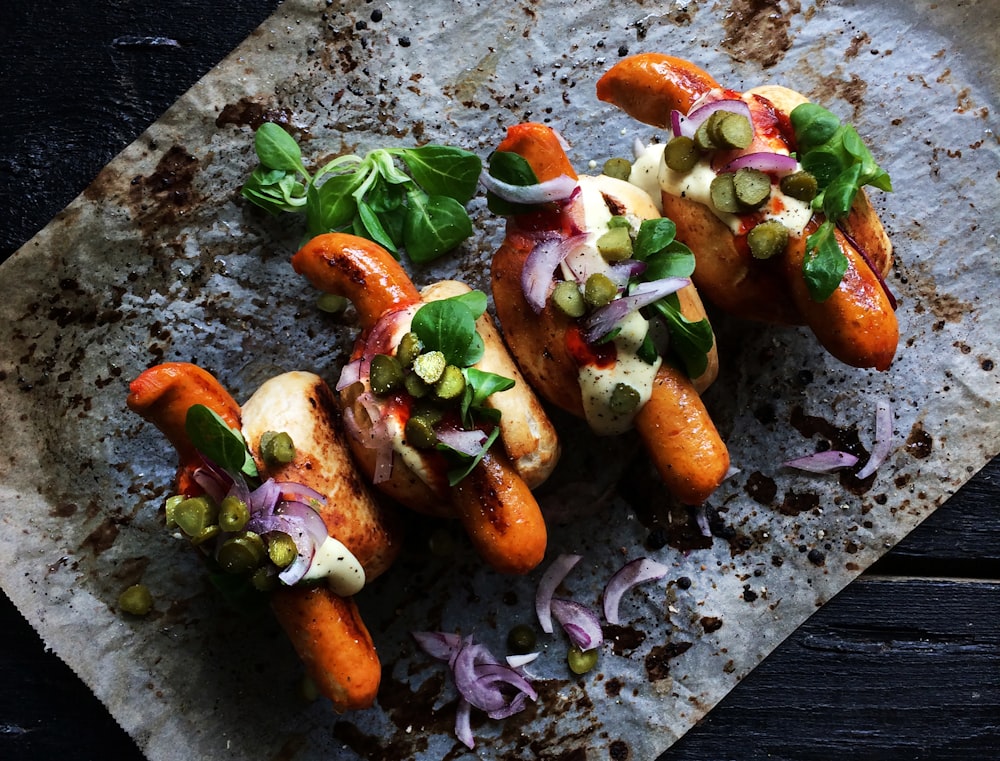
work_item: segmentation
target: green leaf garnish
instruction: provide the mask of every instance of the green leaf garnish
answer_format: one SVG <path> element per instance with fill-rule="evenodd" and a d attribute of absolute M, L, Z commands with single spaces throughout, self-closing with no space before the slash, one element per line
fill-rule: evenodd
<path fill-rule="evenodd" d="M 490 175 L 496 179 L 512 185 L 527 186 L 538 184 L 538 178 L 528 161 L 521 155 L 513 152 L 497 151 L 490 156 L 489 169 Z M 532 210 L 532 205 L 513 202 L 503 199 L 491 192 L 487 192 L 486 196 L 488 210 L 500 216 L 516 216 Z"/>
<path fill-rule="evenodd" d="M 265 122 L 255 132 L 254 147 L 260 163 L 246 180 L 240 193 L 249 201 L 275 215 L 284 212 L 305 213 L 307 234 L 313 236 L 334 231 L 349 232 L 375 241 L 396 256 L 404 248 L 414 262 L 428 262 L 452 250 L 473 234 L 472 225 L 464 206 L 474 195 L 483 163 L 475 154 L 453 146 L 429 145 L 413 148 L 378 148 L 361 157 L 353 155 L 338 156 L 311 175 L 303 163 L 300 146 L 281 126 Z M 398 158 L 407 170 L 396 164 Z"/>
<path fill-rule="evenodd" d="M 799 162 L 816 177 L 820 191 L 813 201 L 813 208 L 825 215 L 826 221 L 807 238 L 803 273 L 811 298 L 816 301 L 825 301 L 838 287 L 849 264 L 834 237 L 835 224 L 848 215 L 858 192 L 865 184 L 887 191 L 892 191 L 890 176 L 878 164 L 854 127 L 841 124 L 839 119 L 827 109 L 812 103 L 805 103 L 796 107 L 790 115 L 799 150 Z"/>
<path fill-rule="evenodd" d="M 410 328 L 418 336 L 426 351 L 440 351 L 449 364 L 465 367 L 472 364 L 482 356 L 483 342 L 476 329 L 476 318 L 468 306 L 456 299 L 451 298 L 430 302 L 421 306 L 414 315 Z"/>
<path fill-rule="evenodd" d="M 232 473 L 241 472 L 248 477 L 258 477 L 258 471 L 245 441 L 241 433 L 233 429 L 216 413 L 205 405 L 195 404 L 188 409 L 185 420 L 185 430 L 192 443 L 199 452 L 221 468 Z"/>
<path fill-rule="evenodd" d="M 453 468 L 448 471 L 448 480 L 450 486 L 454 486 L 468 476 L 485 455 L 499 435 L 500 431 L 499 427 L 494 427 L 489 433 L 481 448 L 475 456 L 470 456 L 463 454 L 443 445 L 439 445 L 439 448 L 447 451 L 455 456 L 461 462 L 460 466 Z"/>

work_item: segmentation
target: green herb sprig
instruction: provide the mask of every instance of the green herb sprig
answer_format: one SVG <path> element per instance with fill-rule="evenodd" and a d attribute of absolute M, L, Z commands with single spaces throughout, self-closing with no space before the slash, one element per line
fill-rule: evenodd
<path fill-rule="evenodd" d="M 260 163 L 252 172 L 242 188 L 242 197 L 273 214 L 285 212 L 304 213 L 309 237 L 333 231 L 348 232 L 373 240 L 398 257 L 403 248 L 413 262 L 422 263 L 438 258 L 472 235 L 472 224 L 465 207 L 475 194 L 482 163 L 476 154 L 451 146 L 430 144 L 416 148 L 377 148 L 364 156 L 348 155 L 338 156 L 311 174 L 304 164 L 300 147 L 294 138 L 276 123 L 264 123 L 255 132 L 254 147 Z M 398 158 L 405 167 L 406 172 L 395 163 Z"/>
<path fill-rule="evenodd" d="M 822 212 L 826 218 L 819 228 L 807 238 L 803 272 L 811 298 L 820 302 L 825 301 L 838 287 L 848 266 L 847 260 L 836 241 L 834 233 L 837 221 L 847 216 L 858 192 L 866 184 L 888 192 L 892 190 L 890 175 L 880 167 L 854 127 L 842 124 L 836 115 L 819 105 L 804 103 L 796 107 L 790 115 L 798 146 L 798 158 L 804 169 L 816 177 L 820 191 L 812 202 L 814 210 Z"/>
<path fill-rule="evenodd" d="M 232 428 L 214 411 L 202 404 L 194 404 L 187 410 L 185 421 L 185 430 L 191 442 L 198 451 L 218 466 L 232 474 L 240 474 L 252 479 L 259 476 L 256 465 L 245 440 L 240 432 Z"/>

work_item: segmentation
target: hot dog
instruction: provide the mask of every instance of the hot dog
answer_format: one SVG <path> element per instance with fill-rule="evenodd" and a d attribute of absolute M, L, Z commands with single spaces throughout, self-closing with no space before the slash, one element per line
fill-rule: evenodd
<path fill-rule="evenodd" d="M 487 313 L 476 314 L 453 300 L 475 295 L 463 284 L 445 280 L 419 292 L 397 261 L 378 244 L 347 234 L 331 233 L 315 237 L 292 257 L 292 266 L 318 289 L 349 298 L 358 310 L 362 331 L 338 386 L 352 435 L 348 440 L 360 466 L 378 488 L 409 508 L 427 514 L 460 518 L 475 548 L 490 565 L 504 573 L 527 573 L 541 561 L 546 547 L 546 526 L 530 489 L 545 480 L 559 459 L 558 438 L 542 407 L 514 365 Z M 446 403 L 430 356 L 443 351 L 422 345 L 413 326 L 426 312 L 422 306 L 447 303 L 470 319 L 482 350 L 475 360 L 451 376 L 471 392 L 474 372 L 512 380 L 512 386 L 473 403 L 473 407 L 493 411 L 471 421 L 464 404 Z M 380 359 L 395 380 L 391 387 L 382 388 L 384 375 L 377 366 Z M 451 443 L 457 438 L 472 440 L 472 450 L 456 457 L 460 445 Z M 495 426 L 497 443 L 488 443 Z"/>
<path fill-rule="evenodd" d="M 160 429 L 176 447 L 180 460 L 178 487 L 181 498 L 199 497 L 212 490 L 210 502 L 218 512 L 224 491 L 245 497 L 248 510 L 243 526 L 227 525 L 221 516 L 199 536 L 191 536 L 210 561 L 232 571 L 254 572 L 253 584 L 270 589 L 271 606 L 316 685 L 338 712 L 372 705 L 378 689 L 381 671 L 374 644 L 364 625 L 352 596 L 364 584 L 387 570 L 401 546 L 395 519 L 376 503 L 353 468 L 340 426 L 339 412 L 329 388 L 315 374 L 289 373 L 269 380 L 241 407 L 209 372 L 189 363 L 167 363 L 147 369 L 131 383 L 127 406 Z M 189 411 L 198 405 L 208 409 L 233 430 L 241 430 L 259 473 L 251 482 L 224 476 L 207 460 L 190 435 Z M 279 566 L 263 565 L 237 568 L 225 550 L 227 536 L 271 553 L 272 542 L 316 529 L 308 510 L 323 524 L 328 538 L 314 538 L 314 555 L 302 559 L 301 578 L 288 585 L 274 579 Z M 258 510 L 265 510 L 263 493 L 271 487 L 283 493 L 275 511 L 305 515 L 306 521 L 275 517 L 269 526 Z M 266 456 L 266 437 L 276 433 L 291 436 L 292 449 L 278 459 Z M 318 498 L 292 498 L 284 494 L 300 490 Z M 259 481 L 264 484 L 251 494 L 248 489 Z M 291 569 L 286 557 L 281 567 Z M 328 570 L 326 584 L 321 577 Z"/>
<path fill-rule="evenodd" d="M 678 239 L 690 245 L 698 261 L 693 278 L 705 298 L 739 317 L 767 322 L 808 325 L 821 343 L 834 357 L 852 366 L 885 370 L 891 364 L 899 341 L 894 299 L 883 281 L 892 263 L 892 246 L 863 188 L 858 187 L 845 217 L 828 221 L 827 204 L 814 210 L 809 191 L 784 190 L 783 179 L 802 170 L 790 154 L 801 151 L 791 113 L 807 99 L 795 91 L 779 86 L 758 87 L 741 94 L 724 89 L 706 72 L 686 60 L 660 54 L 641 54 L 624 59 L 605 73 L 596 86 L 599 99 L 614 104 L 641 122 L 671 129 L 672 133 L 696 143 L 698 160 L 662 159 L 664 146 L 651 148 L 637 163 L 631 179 L 661 193 L 663 213 L 677 224 Z M 708 181 L 734 173 L 740 165 L 763 172 L 772 186 L 764 202 L 751 197 L 749 205 L 715 194 Z M 712 140 L 708 123 L 698 121 L 713 110 L 746 113 L 753 128 L 747 143 Z M 788 242 L 773 250 L 753 248 L 754 228 L 767 220 L 780 221 Z M 823 274 L 823 286 L 808 282 L 804 273 L 824 251 L 842 269 L 843 275 Z M 818 238 L 809 237 L 826 229 L 828 246 L 820 249 Z M 691 136 L 696 124 L 702 125 L 703 134 Z"/>
<path fill-rule="evenodd" d="M 578 176 L 566 156 L 560 137 L 546 125 L 529 123 L 512 126 L 494 154 L 517 154 L 529 165 L 540 189 L 547 183 L 560 182 L 565 188 L 559 201 L 541 201 L 515 207 L 507 216 L 506 237 L 492 260 L 491 284 L 500 323 L 522 372 L 546 400 L 589 422 L 598 433 L 617 434 L 635 426 L 667 488 L 683 503 L 702 504 L 727 475 L 729 455 L 698 393 L 716 378 L 718 362 L 711 330 L 698 367 L 689 374 L 661 356 L 638 358 L 646 352 L 647 322 L 634 308 L 619 321 L 616 329 L 588 339 L 588 321 L 597 315 L 596 310 L 584 318 L 555 304 L 556 292 L 577 281 L 591 283 L 590 275 L 614 271 L 593 241 L 613 226 L 629 225 L 633 234 L 643 220 L 659 219 L 659 213 L 646 193 L 622 180 L 606 176 Z M 708 322 L 695 288 L 687 283 L 674 294 L 679 313 L 690 323 Z M 558 253 L 547 268 L 537 267 L 536 262 L 553 248 Z M 627 259 L 618 265 L 627 269 L 653 265 Z M 623 405 L 615 401 L 617 395 L 626 399 Z"/>

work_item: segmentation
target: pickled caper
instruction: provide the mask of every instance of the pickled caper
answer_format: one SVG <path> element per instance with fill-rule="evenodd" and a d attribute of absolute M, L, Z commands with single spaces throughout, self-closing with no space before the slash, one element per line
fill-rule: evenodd
<path fill-rule="evenodd" d="M 277 465 L 286 464 L 292 461 L 295 455 L 295 447 L 292 439 L 287 432 L 266 431 L 262 435 L 260 441 L 260 452 L 263 459 L 268 465 Z"/>
<path fill-rule="evenodd" d="M 568 316 L 574 318 L 582 317 L 586 310 L 586 305 L 582 294 L 577 284 L 571 281 L 560 281 L 554 288 L 551 295 L 552 302 L 556 307 Z"/>
<path fill-rule="evenodd" d="M 434 393 L 437 398 L 443 400 L 453 400 L 458 398 L 464 393 L 466 386 L 465 376 L 460 368 L 454 365 L 447 365 L 437 382 L 434 385 Z"/>
<path fill-rule="evenodd" d="M 631 413 L 638 407 L 640 400 L 640 394 L 636 389 L 629 385 L 624 383 L 617 383 L 612 392 L 609 399 L 609 408 L 614 414 L 623 415 Z"/>
<path fill-rule="evenodd" d="M 791 197 L 804 202 L 810 202 L 815 198 L 818 192 L 818 183 L 814 175 L 808 172 L 803 170 L 782 177 L 779 184 L 781 191 L 785 194 Z"/>
<path fill-rule="evenodd" d="M 745 167 L 738 169 L 733 178 L 734 193 L 737 201 L 743 207 L 754 209 L 760 207 L 769 198 L 771 186 L 769 176 L 757 169 Z"/>
<path fill-rule="evenodd" d="M 407 373 L 404 380 L 404 387 L 409 395 L 416 399 L 421 399 L 430 393 L 431 387 L 418 376 L 414 373 Z"/>
<path fill-rule="evenodd" d="M 267 540 L 267 556 L 276 567 L 284 568 L 291 564 L 296 558 L 298 551 L 293 538 L 288 534 L 284 532 L 275 532 L 268 535 Z"/>
<path fill-rule="evenodd" d="M 219 525 L 222 530 L 228 532 L 234 532 L 243 530 L 250 517 L 249 509 L 246 503 L 233 495 L 224 498 L 220 504 L 219 513 Z"/>
<path fill-rule="evenodd" d="M 278 587 L 279 583 L 279 579 L 277 574 L 271 567 L 263 566 L 254 571 L 250 577 L 250 582 L 254 589 L 261 592 L 268 592 Z"/>
<path fill-rule="evenodd" d="M 338 314 L 344 311 L 350 301 L 345 297 L 337 294 L 327 293 L 322 293 L 317 300 L 317 308 L 324 312 L 331 314 Z"/>
<path fill-rule="evenodd" d="M 789 241 L 789 229 L 776 219 L 769 219 L 755 226 L 747 235 L 747 243 L 752 255 L 758 259 L 768 259 L 784 251 Z"/>
<path fill-rule="evenodd" d="M 602 273 L 594 273 L 587 278 L 585 285 L 583 294 L 585 303 L 591 307 L 597 307 L 604 306 L 611 302 L 617 294 L 617 288 L 612 280 L 606 275 Z"/>
<path fill-rule="evenodd" d="M 610 228 L 599 237 L 596 243 L 597 250 L 606 261 L 611 262 L 623 261 L 630 258 L 633 252 L 632 241 L 629 228 L 618 226 Z"/>
<path fill-rule="evenodd" d="M 713 206 L 719 211 L 731 213 L 736 213 L 740 211 L 740 205 L 736 198 L 732 173 L 725 173 L 716 176 L 711 182 L 710 187 L 710 195 Z"/>
<path fill-rule="evenodd" d="M 413 362 L 423 349 L 423 344 L 415 332 L 407 332 L 401 339 L 396 351 L 396 357 L 400 364 L 405 368 L 409 368 Z"/>
<path fill-rule="evenodd" d="M 444 371 L 447 364 L 446 358 L 442 352 L 435 350 L 420 354 L 413 362 L 413 372 L 422 380 L 428 384 L 434 384 L 439 380 Z"/>
<path fill-rule="evenodd" d="M 740 149 L 747 148 L 753 140 L 753 128 L 749 119 L 745 115 L 724 111 L 715 111 L 708 121 L 708 129 L 716 146 L 720 148 L 736 148 Z"/>
<path fill-rule="evenodd" d="M 694 140 L 686 136 L 677 136 L 669 141 L 664 147 L 664 160 L 668 168 L 677 172 L 690 172 L 698 162 L 700 154 Z"/>
<path fill-rule="evenodd" d="M 571 671 L 576 674 L 581 675 L 593 669 L 596 665 L 598 658 L 598 651 L 594 649 L 584 651 L 574 645 L 569 648 L 567 655 L 567 662 Z"/>
<path fill-rule="evenodd" d="M 407 444 L 417 449 L 429 449 L 434 447 L 437 443 L 438 439 L 432 423 L 427 418 L 417 415 L 411 415 L 407 420 L 404 428 L 404 432 Z"/>
<path fill-rule="evenodd" d="M 121 610 L 132 615 L 141 616 L 145 616 L 152 610 L 153 602 L 152 596 L 148 588 L 142 584 L 135 584 L 125 589 L 118 598 L 118 605 Z"/>
<path fill-rule="evenodd" d="M 703 152 L 715 150 L 717 147 L 710 133 L 708 121 L 706 118 L 697 128 L 693 137 L 693 141 L 697 149 Z"/>
<path fill-rule="evenodd" d="M 212 539 L 213 539 L 221 533 L 221 529 L 217 523 L 204 528 L 196 534 L 189 537 L 189 541 L 194 545 L 197 546 L 207 542 Z"/>
<path fill-rule="evenodd" d="M 218 506 L 207 495 L 185 499 L 174 507 L 173 514 L 173 519 L 181 530 L 190 537 L 196 536 L 217 521 Z"/>
<path fill-rule="evenodd" d="M 384 354 L 376 354 L 372 359 L 370 365 L 370 382 L 373 393 L 377 395 L 385 395 L 391 393 L 399 387 L 404 381 L 404 375 L 403 368 L 395 357 Z"/>
<path fill-rule="evenodd" d="M 217 560 L 221 568 L 228 573 L 239 574 L 249 574 L 260 566 L 268 554 L 263 539 L 256 533 L 245 531 L 223 542 L 217 553 Z"/>
<path fill-rule="evenodd" d="M 632 167 L 631 162 L 624 158 L 617 157 L 607 160 L 602 167 L 602 173 L 607 176 L 623 180 L 628 180 Z"/>
<path fill-rule="evenodd" d="M 507 647 L 512 653 L 519 654 L 525 654 L 531 652 L 536 647 L 536 632 L 532 627 L 526 624 L 520 624 L 515 626 L 509 631 L 507 639 Z"/>
<path fill-rule="evenodd" d="M 174 495 L 166 499 L 165 504 L 165 524 L 168 529 L 176 526 L 175 511 L 178 505 L 185 501 L 186 497 L 183 495 Z"/>

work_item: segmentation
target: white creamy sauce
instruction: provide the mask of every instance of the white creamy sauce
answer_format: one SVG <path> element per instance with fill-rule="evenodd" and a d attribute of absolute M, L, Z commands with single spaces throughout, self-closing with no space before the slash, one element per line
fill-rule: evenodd
<path fill-rule="evenodd" d="M 351 596 L 361 591 L 365 584 L 365 571 L 357 559 L 343 543 L 330 536 L 318 547 L 308 570 L 302 580 L 317 581 L 325 580 L 333 592 L 341 596 Z"/>
<path fill-rule="evenodd" d="M 636 354 L 649 328 L 648 322 L 637 312 L 632 312 L 620 324 L 621 330 L 614 340 L 617 351 L 617 360 L 608 367 L 585 365 L 580 367 L 578 376 L 586 419 L 594 432 L 600 435 L 612 435 L 626 432 L 631 426 L 635 414 L 650 398 L 655 376 L 661 362 L 659 357 L 652 365 L 639 358 Z M 631 413 L 617 414 L 608 407 L 612 393 L 619 382 L 627 385 L 639 392 L 639 403 Z"/>
<path fill-rule="evenodd" d="M 690 172 L 682 173 L 669 169 L 663 160 L 664 144 L 655 144 L 647 147 L 633 165 L 630 181 L 647 191 L 655 198 L 659 198 L 660 190 L 673 196 L 686 198 L 704 205 L 735 234 L 744 233 L 742 216 L 716 210 L 711 202 L 710 185 L 717 174 L 711 167 L 707 159 L 701 159 Z M 764 219 L 777 219 L 793 233 L 800 236 L 814 213 L 810 204 L 783 194 L 777 184 L 772 184 L 770 199 L 762 210 Z"/>

